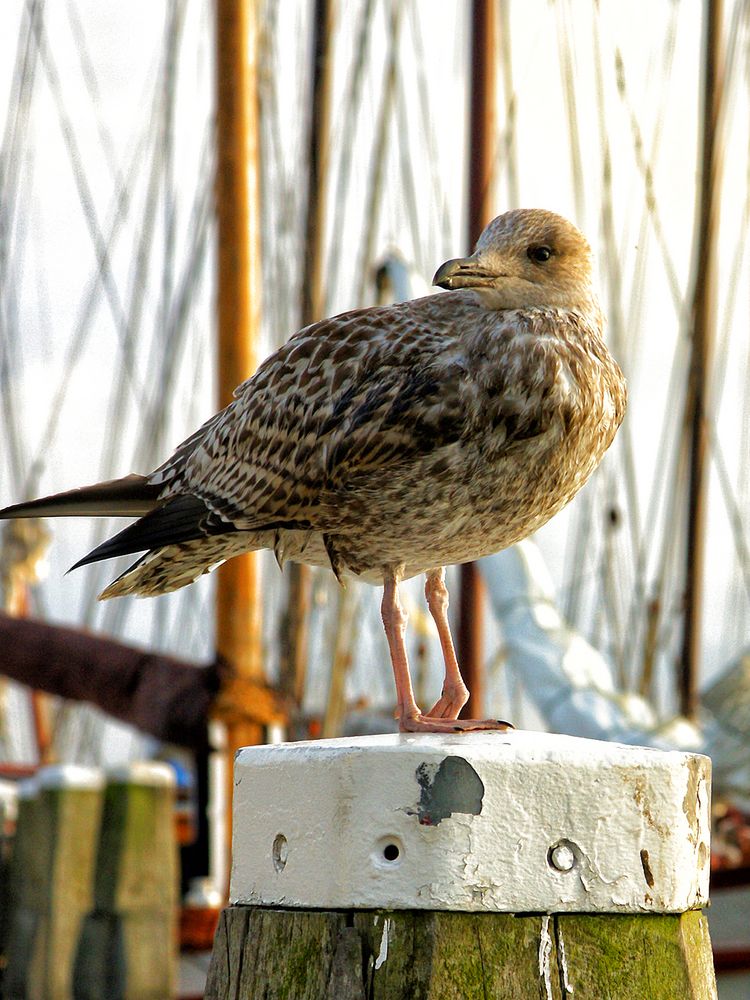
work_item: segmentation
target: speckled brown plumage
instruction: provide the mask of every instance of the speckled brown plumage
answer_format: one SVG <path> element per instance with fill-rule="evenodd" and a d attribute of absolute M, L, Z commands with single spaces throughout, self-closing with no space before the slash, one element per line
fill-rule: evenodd
<path fill-rule="evenodd" d="M 496 552 L 539 528 L 574 496 L 600 461 L 625 413 L 624 379 L 602 341 L 602 319 L 590 282 L 590 256 L 586 240 L 564 219 L 542 210 L 518 210 L 497 218 L 484 232 L 473 256 L 442 265 L 435 282 L 454 290 L 397 305 L 352 311 L 302 329 L 236 390 L 234 401 L 182 444 L 164 465 L 142 480 L 144 517 L 81 561 L 147 550 L 146 555 L 105 590 L 101 597 L 160 594 L 183 586 L 222 560 L 251 549 L 274 548 L 278 559 L 332 567 L 339 577 L 356 576 L 377 584 L 392 579 L 395 603 L 399 579 Z M 437 710 L 446 721 L 457 711 L 450 696 Z M 7 511 L 8 516 L 35 512 L 32 504 Z M 400 713 L 413 712 L 399 693 Z"/>

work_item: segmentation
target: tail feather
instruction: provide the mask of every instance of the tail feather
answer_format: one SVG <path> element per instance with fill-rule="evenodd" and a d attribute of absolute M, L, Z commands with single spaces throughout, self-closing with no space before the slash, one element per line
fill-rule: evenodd
<path fill-rule="evenodd" d="M 139 519 L 99 545 L 75 564 L 71 569 L 124 554 L 143 553 L 133 564 L 104 590 L 99 599 L 128 595 L 150 596 L 170 592 L 188 584 L 227 558 L 266 544 L 264 532 L 240 530 L 210 507 L 207 502 L 192 494 L 183 494 L 159 500 L 159 493 L 165 489 L 164 483 L 151 484 L 144 476 L 131 475 L 126 477 L 10 506 L 0 511 L 0 519 L 58 516 L 134 516 Z"/>
<path fill-rule="evenodd" d="M 267 538 L 250 532 L 238 532 L 233 534 L 206 536 L 167 546 L 147 552 L 109 585 L 99 596 L 100 600 L 131 595 L 146 597 L 172 592 L 189 584 L 229 558 L 267 545 Z"/>
<path fill-rule="evenodd" d="M 192 495 L 185 494 L 167 501 L 95 548 L 71 567 L 71 571 L 84 565 L 121 555 L 160 549 L 166 546 L 199 539 L 213 533 L 230 533 L 234 530 L 232 525 L 224 522 L 211 523 L 211 513 L 205 502 Z"/>
<path fill-rule="evenodd" d="M 122 478 L 71 490 L 46 497 L 13 505 L 0 510 L 0 519 L 55 516 L 142 516 L 153 510 L 157 503 L 157 497 L 163 486 L 149 483 L 146 477 L 138 475 L 130 475 Z"/>

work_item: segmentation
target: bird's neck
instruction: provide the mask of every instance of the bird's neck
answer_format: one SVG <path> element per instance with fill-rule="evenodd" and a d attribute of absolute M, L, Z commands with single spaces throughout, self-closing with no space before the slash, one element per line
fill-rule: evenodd
<path fill-rule="evenodd" d="M 580 289 L 571 294 L 569 290 L 558 290 L 536 287 L 527 282 L 518 282 L 499 288 L 472 289 L 472 293 L 484 308 L 495 311 L 542 308 L 561 309 L 589 314 L 601 312 L 596 296 L 590 288 Z"/>

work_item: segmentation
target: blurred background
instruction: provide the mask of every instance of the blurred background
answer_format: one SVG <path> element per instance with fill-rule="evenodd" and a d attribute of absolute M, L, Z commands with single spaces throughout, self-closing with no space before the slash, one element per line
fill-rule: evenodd
<path fill-rule="evenodd" d="M 715 945 L 724 944 L 722 997 L 750 996 L 739 969 L 750 969 L 746 885 L 750 868 L 748 733 L 750 726 L 750 540 L 747 517 L 750 494 L 750 267 L 746 237 L 750 215 L 750 2 L 505 0 L 487 4 L 445 0 L 356 0 L 343 4 L 267 0 L 257 5 L 257 32 L 248 40 L 258 137 L 245 168 L 259 185 L 257 228 L 249 227 L 250 259 L 257 268 L 260 318 L 250 333 L 258 361 L 311 319 L 358 306 L 428 294 L 436 266 L 469 250 L 478 211 L 490 218 L 512 207 L 545 207 L 574 220 L 592 242 L 610 346 L 629 380 L 629 414 L 601 468 L 568 508 L 517 552 L 484 561 L 473 578 L 449 571 L 453 610 L 481 710 L 524 727 L 711 752 L 716 770 L 714 867 L 726 874 L 727 917 L 716 917 Z M 217 42 L 214 5 L 207 0 L 6 2 L 0 18 L 0 504 L 154 468 L 216 408 L 221 349 L 214 177 L 222 139 L 216 121 Z M 278 710 L 259 721 L 259 740 L 378 731 L 393 727 L 390 666 L 379 617 L 380 591 L 353 583 L 342 593 L 330 572 L 280 573 L 271 553 L 255 559 L 252 665 L 238 669 L 277 699 Z M 96 594 L 127 565 L 97 564 L 65 576 L 68 567 L 119 525 L 67 518 L 44 523 L 20 540 L 11 521 L 0 536 L 6 612 L 87 630 L 209 669 L 218 645 L 215 574 L 172 596 L 96 603 Z M 109 766 L 156 756 L 172 760 L 197 815 L 205 814 L 208 783 L 215 782 L 214 821 L 202 863 L 217 888 L 225 879 L 221 758 L 198 768 L 190 752 L 103 713 L 96 698 L 35 697 L 14 674 L 0 685 L 0 756 L 11 779 L 54 762 Z M 440 647 L 422 603 L 420 580 L 406 585 L 419 696 L 434 701 L 441 681 Z M 206 760 L 231 742 L 220 714 L 212 711 Z M 543 654 L 526 649 L 523 629 L 544 639 Z"/>

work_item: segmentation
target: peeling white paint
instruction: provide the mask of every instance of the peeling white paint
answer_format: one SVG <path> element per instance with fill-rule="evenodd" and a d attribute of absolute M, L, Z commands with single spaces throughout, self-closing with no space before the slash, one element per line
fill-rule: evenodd
<path fill-rule="evenodd" d="M 708 844 L 709 761 L 699 755 L 654 750 L 517 730 L 509 733 L 394 735 L 245 748 L 237 756 L 231 901 L 318 908 L 442 909 L 481 912 L 680 912 L 700 905 L 708 897 L 708 864 L 699 864 L 701 845 Z M 468 766 L 453 767 L 459 792 L 464 776 L 484 789 L 478 810 L 476 796 L 456 795 L 448 785 L 430 802 L 417 775 L 437 774 L 448 757 L 462 757 Z M 282 836 L 288 848 L 281 871 L 272 847 Z M 569 849 L 563 870 L 555 866 L 555 848 L 563 844 Z M 685 800 L 694 804 L 686 815 Z M 648 873 L 641 862 L 645 851 Z"/>
<path fill-rule="evenodd" d="M 561 985 L 565 992 L 566 996 L 572 996 L 574 992 L 573 986 L 570 983 L 563 934 L 562 930 L 558 925 L 557 942 L 559 967 L 561 973 L 562 981 Z"/>
<path fill-rule="evenodd" d="M 544 983 L 545 995 L 544 1000 L 553 1000 L 551 980 L 551 963 L 552 941 L 549 930 L 549 925 L 551 919 L 549 915 L 544 915 L 542 919 L 538 955 L 540 980 Z"/>
<path fill-rule="evenodd" d="M 392 922 L 390 918 L 385 918 L 378 955 L 375 961 L 375 969 L 377 970 L 386 962 L 388 955 L 389 938 L 391 929 Z"/>

